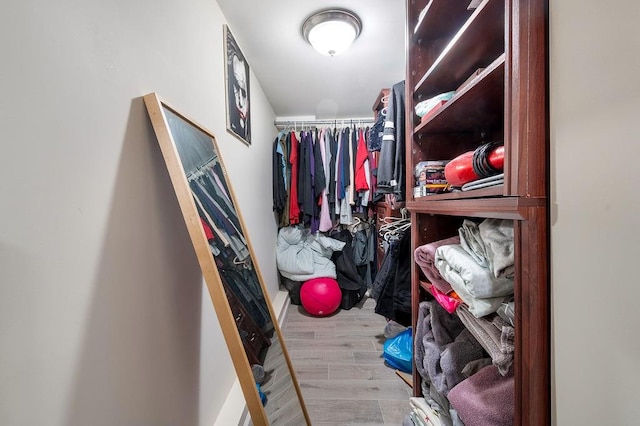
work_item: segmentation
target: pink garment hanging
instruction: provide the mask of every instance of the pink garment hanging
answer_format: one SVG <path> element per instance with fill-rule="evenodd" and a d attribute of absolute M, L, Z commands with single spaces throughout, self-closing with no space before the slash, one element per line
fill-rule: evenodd
<path fill-rule="evenodd" d="M 357 192 L 369 190 L 369 186 L 366 179 L 365 164 L 368 159 L 368 153 L 364 139 L 362 129 L 358 129 L 358 143 L 356 153 L 356 160 L 355 183 L 355 189 Z"/>

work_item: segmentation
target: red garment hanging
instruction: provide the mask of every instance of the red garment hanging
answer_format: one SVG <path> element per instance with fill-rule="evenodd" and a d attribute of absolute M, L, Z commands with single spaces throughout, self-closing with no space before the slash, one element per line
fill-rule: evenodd
<path fill-rule="evenodd" d="M 299 143 L 295 132 L 291 132 L 290 136 L 291 140 L 291 144 L 289 157 L 289 161 L 291 165 L 291 169 L 289 191 L 289 221 L 290 225 L 294 225 L 300 223 L 300 209 L 298 199 L 298 147 Z"/>

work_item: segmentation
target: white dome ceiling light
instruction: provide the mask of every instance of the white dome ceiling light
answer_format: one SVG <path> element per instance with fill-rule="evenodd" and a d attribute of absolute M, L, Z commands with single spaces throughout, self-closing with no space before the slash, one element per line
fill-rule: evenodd
<path fill-rule="evenodd" d="M 304 22 L 302 28 L 302 32 L 305 39 L 319 52 L 324 55 L 331 56 L 339 55 L 348 49 L 353 42 L 359 35 L 362 29 L 362 24 L 358 16 L 352 12 L 344 9 L 326 9 L 315 13 L 308 17 Z"/>

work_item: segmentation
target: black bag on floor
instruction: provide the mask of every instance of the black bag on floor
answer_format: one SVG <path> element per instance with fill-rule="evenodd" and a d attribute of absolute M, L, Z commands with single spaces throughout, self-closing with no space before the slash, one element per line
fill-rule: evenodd
<path fill-rule="evenodd" d="M 295 305 L 301 305 L 300 293 L 300 289 L 303 283 L 298 281 L 295 281 L 281 275 L 280 274 L 281 285 L 286 289 L 287 289 L 289 294 L 291 303 Z"/>

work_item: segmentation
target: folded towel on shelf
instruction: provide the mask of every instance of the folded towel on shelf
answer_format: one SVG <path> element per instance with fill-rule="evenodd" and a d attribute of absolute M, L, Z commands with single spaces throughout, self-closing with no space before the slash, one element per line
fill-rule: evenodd
<path fill-rule="evenodd" d="M 470 311 L 478 318 L 494 312 L 498 309 L 506 296 L 513 294 L 513 279 L 503 277 L 497 279 L 490 270 L 477 264 L 469 254 L 459 245 L 445 245 L 437 248 L 435 258 L 436 266 L 443 277 L 450 283 L 452 288 L 468 306 Z"/>
<path fill-rule="evenodd" d="M 506 301 L 502 303 L 500 307 L 498 308 L 497 313 L 499 316 L 513 327 L 515 324 L 515 302 L 512 300 Z"/>
<path fill-rule="evenodd" d="M 472 361 L 465 366 L 462 372 L 467 378 L 475 374 L 483 368 L 487 366 L 492 365 L 492 358 L 483 358 L 481 359 Z"/>
<path fill-rule="evenodd" d="M 473 337 L 456 315 L 447 313 L 440 305 L 434 302 L 425 301 L 420 304 L 421 316 L 425 320 L 420 331 L 423 335 L 421 342 L 416 341 L 414 351 L 424 353 L 423 359 L 416 359 L 417 369 L 427 376 L 430 383 L 436 390 L 446 396 L 450 389 L 465 378 L 462 372 L 465 365 L 474 360 L 485 357 L 482 347 Z"/>
<path fill-rule="evenodd" d="M 437 248 L 443 245 L 460 244 L 460 236 L 456 236 L 445 239 L 417 247 L 414 253 L 415 262 L 418 264 L 428 281 L 444 294 L 449 293 L 452 289 L 450 283 L 443 278 L 435 265 L 435 253 Z"/>
<path fill-rule="evenodd" d="M 466 307 L 460 306 L 456 311 L 460 319 L 466 327 L 490 356 L 494 364 L 502 375 L 506 375 L 509 371 L 513 363 L 514 342 L 513 339 L 515 335 L 513 328 L 506 323 L 503 319 L 496 315 L 492 317 L 478 318 L 471 314 Z"/>
<path fill-rule="evenodd" d="M 514 232 L 512 220 L 498 219 L 486 219 L 479 224 L 467 219 L 464 220 L 462 225 L 459 229 L 460 244 L 463 248 L 478 264 L 491 270 L 496 278 L 501 278 L 503 277 L 512 278 L 514 271 Z"/>
<path fill-rule="evenodd" d="M 414 365 L 423 382 L 426 382 L 430 384 L 430 379 L 424 365 L 425 353 L 425 348 L 422 342 L 428 329 L 430 328 L 430 302 L 424 301 L 419 304 L 418 311 L 418 316 L 414 333 Z"/>
<path fill-rule="evenodd" d="M 430 290 L 436 301 L 449 313 L 454 313 L 456 310 L 462 303 L 455 292 L 451 291 L 448 295 L 443 293 L 435 286 L 431 286 Z"/>
<path fill-rule="evenodd" d="M 497 367 L 491 365 L 481 370 L 467 379 L 461 382 L 450 391 L 448 397 L 451 404 L 456 410 L 460 418 L 466 426 L 510 426 L 514 424 L 515 404 L 515 383 L 513 373 L 503 377 L 498 371 Z"/>
<path fill-rule="evenodd" d="M 409 402 L 412 409 L 420 418 L 420 420 L 426 422 L 424 423 L 430 426 L 442 426 L 442 422 L 440 420 L 440 414 L 432 408 L 424 398 L 420 397 L 410 397 Z"/>
<path fill-rule="evenodd" d="M 465 251 L 480 265 L 488 268 L 489 264 L 487 259 L 486 248 L 484 243 L 480 235 L 480 232 L 478 224 L 469 219 L 465 219 L 458 231 L 459 232 L 460 244 Z"/>
<path fill-rule="evenodd" d="M 488 264 L 490 269 L 496 278 L 513 278 L 514 272 L 514 225 L 512 220 L 500 219 L 492 219 L 485 219 L 479 226 L 480 236 L 485 245 Z"/>

